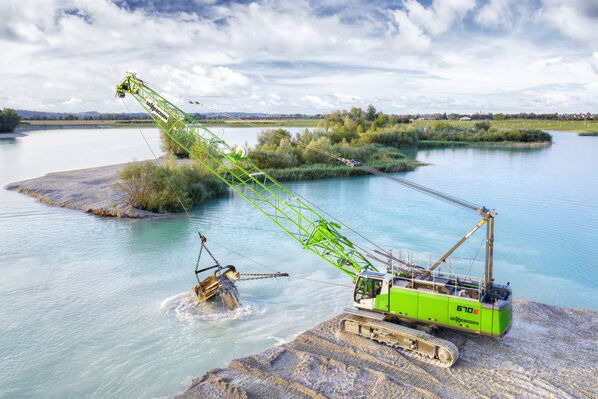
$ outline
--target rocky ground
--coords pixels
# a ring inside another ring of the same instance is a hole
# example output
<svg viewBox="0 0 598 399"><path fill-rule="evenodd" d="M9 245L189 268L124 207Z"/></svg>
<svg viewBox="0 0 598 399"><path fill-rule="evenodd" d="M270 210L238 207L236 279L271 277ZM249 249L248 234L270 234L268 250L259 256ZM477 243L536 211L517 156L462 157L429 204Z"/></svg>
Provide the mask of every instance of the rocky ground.
<svg viewBox="0 0 598 399"><path fill-rule="evenodd" d="M113 165L55 173L51 173L41 177L8 184L5 188L9 190L14 190L37 198L42 202L55 206L77 209L102 216L129 217L133 218L156 217L156 214L135 208L125 202L122 194L114 190L114 184L118 179L119 173L126 164Z"/></svg>
<svg viewBox="0 0 598 399"><path fill-rule="evenodd" d="M218 398L227 399L248 398L506 398L598 398L598 313L584 310L559 308L532 302L517 301L514 305L514 325L508 335L501 340L441 330L438 336L456 343L461 357L451 369L440 369L405 356L397 351L369 340L338 331L339 316L323 323L297 336L292 342L275 347L256 355L231 361L228 368L211 370L193 381L190 387L175 398Z"/></svg>

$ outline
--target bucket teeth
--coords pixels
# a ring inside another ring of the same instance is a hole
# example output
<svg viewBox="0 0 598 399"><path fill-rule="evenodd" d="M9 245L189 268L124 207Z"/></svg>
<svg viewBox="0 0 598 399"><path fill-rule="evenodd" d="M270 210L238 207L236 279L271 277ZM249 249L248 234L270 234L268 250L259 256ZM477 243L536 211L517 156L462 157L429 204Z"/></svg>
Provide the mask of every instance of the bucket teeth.
<svg viewBox="0 0 598 399"><path fill-rule="evenodd" d="M211 275L198 284L193 289L199 301L203 302L215 299L219 297L221 305L225 308L234 309L242 303L238 292L233 280L232 280L225 274L218 276Z"/></svg>

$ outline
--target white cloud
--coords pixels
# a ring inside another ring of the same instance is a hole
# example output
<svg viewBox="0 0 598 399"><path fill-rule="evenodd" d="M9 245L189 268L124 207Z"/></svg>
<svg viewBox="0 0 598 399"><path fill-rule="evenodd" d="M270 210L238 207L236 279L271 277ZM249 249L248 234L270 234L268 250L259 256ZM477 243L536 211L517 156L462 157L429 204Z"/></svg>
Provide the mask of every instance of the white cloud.
<svg viewBox="0 0 598 399"><path fill-rule="evenodd" d="M346 104L354 104L358 103L361 99L359 96L346 94L339 93L335 92L337 93L334 93L334 97L340 102Z"/></svg>
<svg viewBox="0 0 598 399"><path fill-rule="evenodd" d="M395 43L399 49L406 49L423 52L429 49L431 42L430 36L436 36L446 32L457 22L461 20L467 13L475 7L475 0L434 0L431 6L425 7L415 0L404 0L404 9L394 10L392 13L398 32Z"/></svg>
<svg viewBox="0 0 598 399"><path fill-rule="evenodd" d="M595 83L598 66L595 44L596 29L587 28L594 17L588 1L575 0L572 17L577 29L567 22L553 20L560 10L568 7L566 2L545 0L541 11L534 1L491 0L476 10L474 0L436 0L426 7L413 0L406 0L397 8L378 3L353 1L350 7L339 7L335 1L327 1L325 14L307 0L264 0L249 4L210 5L211 1L200 1L201 12L162 13L123 10L108 0L6 0L0 2L0 45L4 54L0 59L0 106L51 111L70 110L126 111L114 97L113 87L127 70L137 71L142 79L223 110L283 113L315 113L341 107L374 104L380 110L410 112L478 111L481 107L490 111L542 111L555 106L555 99L567 90L571 93L566 103L572 112L596 103ZM555 31L546 22L568 37L580 38L580 43L552 43ZM479 24L495 27L487 36L472 24L470 16ZM527 23L518 25L522 12L527 12ZM544 33L547 38L534 43L534 38ZM517 18L500 19L513 14L517 7Z"/></svg>
<svg viewBox="0 0 598 399"><path fill-rule="evenodd" d="M410 19L408 13L402 10L395 10L393 14L394 20L398 27L398 33L395 40L396 48L399 50L410 50L418 52L426 52L431 46L431 38L425 34L423 29Z"/></svg>
<svg viewBox="0 0 598 399"><path fill-rule="evenodd" d="M325 109L327 110L334 107L331 103L325 101L319 97L318 96L310 95L305 95L302 99L314 106L318 109Z"/></svg>
<svg viewBox="0 0 598 399"><path fill-rule="evenodd" d="M491 0L480 9L475 18L476 22L481 25L487 27L496 28L501 27L510 28L512 23L512 14L510 8L509 0Z"/></svg>
<svg viewBox="0 0 598 399"><path fill-rule="evenodd" d="M414 0L408 0L405 4L410 18L419 26L432 35L439 35L449 30L454 23L462 19L468 11L472 10L475 6L475 0L434 0L430 7L425 8L418 2Z"/></svg>
<svg viewBox="0 0 598 399"><path fill-rule="evenodd" d="M71 96L69 100L68 100L65 101L61 104L69 106L78 104L82 103L82 100L78 98L73 95L74 96Z"/></svg>
<svg viewBox="0 0 598 399"><path fill-rule="evenodd" d="M597 75L598 73L598 52L594 52L592 58L590 62L593 69L596 73Z"/></svg>
<svg viewBox="0 0 598 399"><path fill-rule="evenodd" d="M564 34L574 39L592 46L598 49L598 5L595 1L587 0L543 0L542 8L538 11L538 16L541 21L546 22L556 28Z"/></svg>

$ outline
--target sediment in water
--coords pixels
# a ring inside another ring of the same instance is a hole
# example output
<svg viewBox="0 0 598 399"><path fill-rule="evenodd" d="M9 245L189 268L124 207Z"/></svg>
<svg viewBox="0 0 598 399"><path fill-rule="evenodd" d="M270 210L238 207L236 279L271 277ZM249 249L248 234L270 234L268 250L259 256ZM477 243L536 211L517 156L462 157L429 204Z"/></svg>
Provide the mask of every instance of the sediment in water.
<svg viewBox="0 0 598 399"><path fill-rule="evenodd" d="M193 380L190 387L175 398L219 398L226 399L249 398L496 398L598 398L598 364L596 357L598 313L592 311L560 308L533 302L515 301L514 306L514 324L508 335L501 340L449 331L440 331L438 335L455 343L459 347L460 358L451 369L442 369L419 362L395 350L367 339L338 331L339 315L297 336L293 341L267 350L259 354L231 361L227 368L214 369Z"/></svg>

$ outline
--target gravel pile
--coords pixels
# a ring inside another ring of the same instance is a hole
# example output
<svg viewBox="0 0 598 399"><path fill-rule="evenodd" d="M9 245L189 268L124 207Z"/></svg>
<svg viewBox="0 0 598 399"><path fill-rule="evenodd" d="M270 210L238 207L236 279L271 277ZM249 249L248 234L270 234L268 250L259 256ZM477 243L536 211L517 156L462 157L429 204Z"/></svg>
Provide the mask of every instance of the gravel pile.
<svg viewBox="0 0 598 399"><path fill-rule="evenodd" d="M231 361L228 368L211 370L193 381L190 387L175 398L221 398L225 399L250 398L505 398L598 398L598 313L584 310L560 308L533 302L516 301L514 305L514 326L503 340L441 330L437 336L454 342L459 348L460 358L451 369L442 369L419 362L395 350L366 339L338 331L338 325L342 315L322 323L298 336L291 342L267 350L257 355Z"/></svg>

